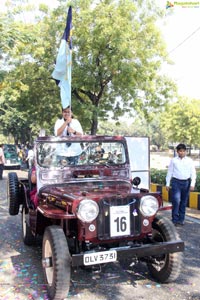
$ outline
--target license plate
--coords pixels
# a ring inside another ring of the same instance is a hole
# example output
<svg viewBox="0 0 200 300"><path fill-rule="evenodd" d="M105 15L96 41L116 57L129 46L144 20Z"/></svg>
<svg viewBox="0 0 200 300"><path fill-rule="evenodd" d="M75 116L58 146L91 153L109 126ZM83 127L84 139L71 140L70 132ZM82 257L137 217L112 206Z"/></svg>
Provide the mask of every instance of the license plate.
<svg viewBox="0 0 200 300"><path fill-rule="evenodd" d="M90 253L84 254L83 259L84 266L85 265L91 265L105 263L113 262L117 260L117 252L114 250L109 250L111 251L106 251Z"/></svg>
<svg viewBox="0 0 200 300"><path fill-rule="evenodd" d="M111 237L122 236L130 235L130 206L128 205L123 205L121 206L111 206L110 209L110 235Z"/></svg>

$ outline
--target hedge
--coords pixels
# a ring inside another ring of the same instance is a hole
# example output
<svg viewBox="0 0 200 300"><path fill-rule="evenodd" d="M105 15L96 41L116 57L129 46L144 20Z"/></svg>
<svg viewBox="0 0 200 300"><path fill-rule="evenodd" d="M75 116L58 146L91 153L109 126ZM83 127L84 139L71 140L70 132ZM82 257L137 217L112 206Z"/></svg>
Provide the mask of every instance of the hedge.
<svg viewBox="0 0 200 300"><path fill-rule="evenodd" d="M151 169L150 172L151 183L159 184L164 185L166 185L166 180L167 170L163 170ZM197 173L197 178L195 187L195 191L200 192L200 170L198 170Z"/></svg>

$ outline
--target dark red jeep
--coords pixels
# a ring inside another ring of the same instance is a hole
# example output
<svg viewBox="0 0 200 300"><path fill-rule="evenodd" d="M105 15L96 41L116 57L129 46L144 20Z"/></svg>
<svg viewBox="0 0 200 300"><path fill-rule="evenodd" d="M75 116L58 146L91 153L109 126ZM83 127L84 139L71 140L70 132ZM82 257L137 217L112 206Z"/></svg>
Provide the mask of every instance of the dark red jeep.
<svg viewBox="0 0 200 300"><path fill-rule="evenodd" d="M168 282L176 280L180 272L182 263L182 253L185 244L180 240L173 223L159 212L164 209L161 194L150 192L141 185L139 175L132 179L132 174L140 174L139 170L135 173L131 168L134 164L134 150L140 157L136 165L142 165L144 160L142 151L138 150L141 146L141 140L133 143L126 138L119 136L112 137L106 136L79 136L66 138L50 137L39 137L35 142L35 165L37 176L37 191L39 203L36 208L30 199L30 191L35 188L29 179L18 179L17 173L11 172L8 176L8 188L9 210L10 215L17 215L21 205L22 219L22 228L23 240L26 245L33 245L37 236L43 236L42 253L42 265L50 299L59 300L66 298L69 289L71 268L81 266L90 266L108 263L125 258L130 259L130 263L140 260L146 262L151 275L160 282ZM141 171L141 177L146 178ZM141 147L145 148L145 144Z"/></svg>

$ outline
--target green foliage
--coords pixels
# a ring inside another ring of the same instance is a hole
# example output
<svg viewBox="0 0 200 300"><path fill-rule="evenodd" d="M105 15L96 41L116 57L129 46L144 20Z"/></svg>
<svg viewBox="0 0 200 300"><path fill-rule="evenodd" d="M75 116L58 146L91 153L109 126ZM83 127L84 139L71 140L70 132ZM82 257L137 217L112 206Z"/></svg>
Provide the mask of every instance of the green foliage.
<svg viewBox="0 0 200 300"><path fill-rule="evenodd" d="M198 190L196 191L200 192L200 171L197 172L197 177L196 181L195 190Z"/></svg>
<svg viewBox="0 0 200 300"><path fill-rule="evenodd" d="M191 100L183 97L179 97L175 103L169 104L168 108L161 116L160 121L165 133L167 138L169 142L173 142L177 143L182 142L186 144L196 146L200 146L200 129L199 125L200 107L200 101L193 99Z"/></svg>
<svg viewBox="0 0 200 300"><path fill-rule="evenodd" d="M154 115L154 117L148 121L143 117L141 116L133 116L131 119L127 116L119 119L119 121L115 120L107 121L100 121L99 124L98 133L101 134L119 135L130 136L148 136L150 139L151 145L155 145L159 148L157 149L164 148L168 148L168 143L166 133L165 135L164 129L161 125L160 118L160 114L155 115L157 116Z"/></svg>
<svg viewBox="0 0 200 300"><path fill-rule="evenodd" d="M159 184L162 185L166 185L166 180L167 170L163 170L151 169L150 172L150 177L151 183ZM200 170L197 170L197 178L196 180L195 191L200 192Z"/></svg>
<svg viewBox="0 0 200 300"><path fill-rule="evenodd" d="M82 111L82 118L88 118L88 110L91 112L91 133L95 134L98 127L98 119L103 120L109 118L109 112L114 112L114 117L116 120L125 112L135 110L147 117L150 111L158 111L173 94L174 87L168 78L157 75L162 62L165 58L166 54L159 30L155 27L155 22L158 17L160 12L156 9L152 2L146 1L141 2L125 1L100 1L95 5L91 5L95 1L88 1L88 7L81 1L76 1L79 6L79 10L75 10L74 19L74 25L75 29L73 37L73 42L76 48L74 55L73 66L73 95L76 99L75 103L87 104L89 109Z"/></svg>
<svg viewBox="0 0 200 300"><path fill-rule="evenodd" d="M167 109L164 111L156 114L150 114L148 120L140 115L133 115L130 123L130 117L122 118L120 122L116 120L106 121L100 122L98 132L102 134L109 133L136 136L148 136L150 139L151 145L156 145L160 149L168 149L169 144L178 144L180 141L190 146L200 147L200 129L199 125L200 107L200 101L193 99L191 100L184 98L179 97L177 101L168 104Z"/></svg>
<svg viewBox="0 0 200 300"><path fill-rule="evenodd" d="M59 91L55 83L51 78L51 71L53 67L53 63L52 56L55 60L55 34L50 34L52 26L49 26L49 22L54 22L49 18L48 11L42 7L43 17L41 17L41 12L35 12L30 6L29 11L29 16L35 16L35 18L30 17L30 21L22 22L22 18L21 14L24 10L9 10L8 14L10 17L8 27L13 34L12 37L13 44L6 43L10 35L5 32L3 43L8 45L9 49L6 53L3 47L3 49L7 56L6 60L2 58L5 70L10 70L4 72L0 86L1 90L0 103L0 120L3 128L3 132L6 136L10 132L14 137L16 143L20 142L24 143L28 141L32 142L34 138L38 135L40 128L45 128L47 133L53 134L53 127L55 120L60 114L60 106ZM16 34L16 29L20 31Z"/></svg>
<svg viewBox="0 0 200 300"><path fill-rule="evenodd" d="M86 133L96 134L99 120L107 120L112 112L115 121L126 112L136 111L148 119L150 114L159 111L174 95L175 87L173 83L159 72L162 63L166 58L166 49L159 30L155 25L158 18L162 17L161 11L156 7L154 2L148 0L136 1L129 0L125 1L105 0L101 1L87 0L72 1L73 9L73 48L72 89L72 102L73 110L81 122ZM56 118L60 116L61 108L59 90L51 76L53 70L57 52L66 22L66 13L70 3L65 1L59 1L59 6L51 11L44 4L37 10L25 2L11 1L7 14L0 14L1 46L0 60L2 66L0 74L0 120L5 132L12 132L16 140L33 139L37 134L40 128L45 128L48 133L53 134L53 126Z"/></svg>
<svg viewBox="0 0 200 300"><path fill-rule="evenodd" d="M151 183L159 184L164 185L166 184L166 180L167 170L163 170L151 169L150 172Z"/></svg>

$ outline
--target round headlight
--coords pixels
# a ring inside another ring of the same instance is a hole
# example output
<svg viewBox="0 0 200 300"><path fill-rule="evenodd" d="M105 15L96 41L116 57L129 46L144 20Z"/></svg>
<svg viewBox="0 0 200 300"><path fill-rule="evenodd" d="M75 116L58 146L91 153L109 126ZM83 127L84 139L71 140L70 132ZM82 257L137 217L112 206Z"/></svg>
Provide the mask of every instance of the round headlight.
<svg viewBox="0 0 200 300"><path fill-rule="evenodd" d="M82 221L84 222L88 222L88 223L93 221L94 220L95 220L99 213L99 208L98 204L94 201L89 199L86 199L81 201L78 207L77 213L77 217Z"/></svg>
<svg viewBox="0 0 200 300"><path fill-rule="evenodd" d="M143 196L140 201L140 210L143 215L147 217L153 216L157 211L159 207L158 201L154 196L150 195L145 195L147 196Z"/></svg>

